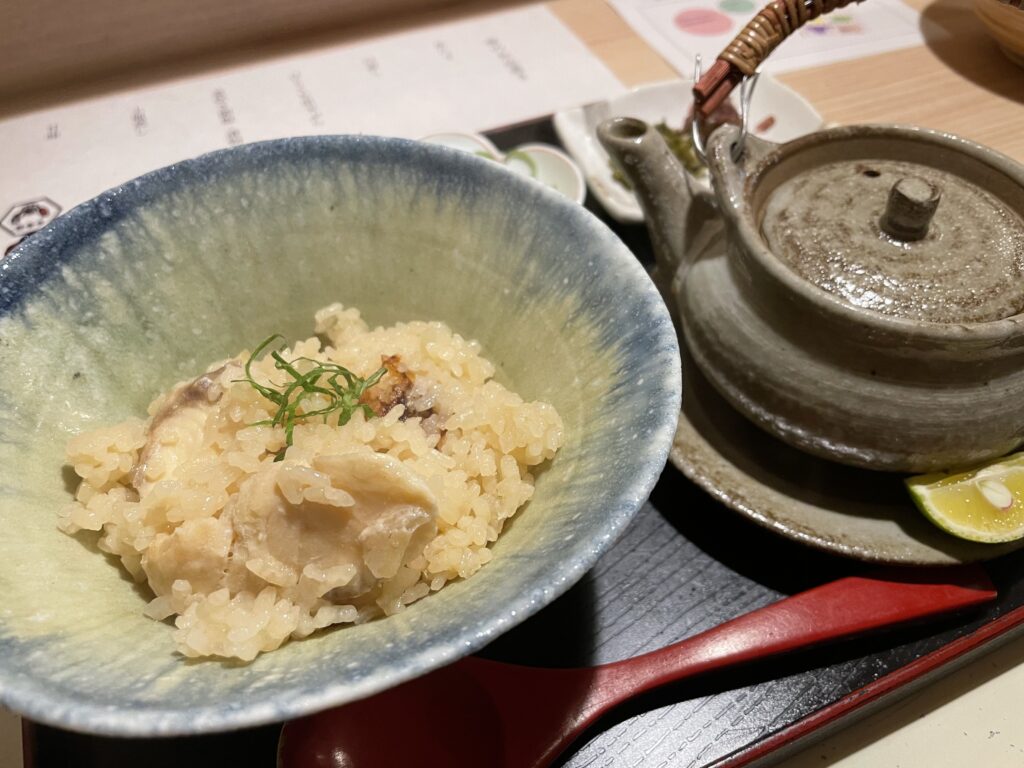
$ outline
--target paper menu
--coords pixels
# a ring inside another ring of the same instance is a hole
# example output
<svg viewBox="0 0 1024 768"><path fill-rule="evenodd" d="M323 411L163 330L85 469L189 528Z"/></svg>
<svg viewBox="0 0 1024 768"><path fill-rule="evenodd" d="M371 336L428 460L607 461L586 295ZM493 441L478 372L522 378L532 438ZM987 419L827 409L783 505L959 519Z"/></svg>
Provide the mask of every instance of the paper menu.
<svg viewBox="0 0 1024 768"><path fill-rule="evenodd" d="M80 102L0 121L0 254L62 212L108 188L153 169L212 150L236 144L286 136L340 133L370 133L415 138L442 131L483 131L624 92L622 84L552 13L540 5L521 8L392 34Z"/></svg>
<svg viewBox="0 0 1024 768"><path fill-rule="evenodd" d="M862 4L854 3L807 23L784 41L771 55L761 69L767 72L777 72L823 65L917 45L924 44L918 13L899 0L871 0ZM695 56L699 53L706 68L743 28L766 4L765 0L607 0L644 40L662 55L683 77L693 77Z"/></svg>

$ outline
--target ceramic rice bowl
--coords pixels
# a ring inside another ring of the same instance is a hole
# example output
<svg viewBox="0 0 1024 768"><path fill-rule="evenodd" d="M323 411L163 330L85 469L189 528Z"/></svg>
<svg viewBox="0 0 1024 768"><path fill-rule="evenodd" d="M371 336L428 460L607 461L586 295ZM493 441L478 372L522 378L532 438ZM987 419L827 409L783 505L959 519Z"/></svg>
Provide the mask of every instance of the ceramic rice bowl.
<svg viewBox="0 0 1024 768"><path fill-rule="evenodd" d="M144 176L80 206L22 244L0 263L0 593L0 703L45 723L106 734L146 736L208 732L286 719L372 694L468 654L543 607L577 581L622 530L648 494L665 462L680 408L678 344L667 312L640 265L612 233L580 207L489 162L440 147L374 137L323 137L274 141L215 153ZM69 537L56 528L57 511L70 500L76 481L63 456L67 438L84 429L141 416L155 394L278 331L295 340L310 335L314 310L336 301L359 308L370 325L418 319L443 321L463 336L478 339L502 381L525 398L552 402L565 420L566 445L537 480L535 495L494 546L494 559L470 580L451 584L393 617L319 633L244 664L187 660L175 653L171 626L143 616L149 589L134 584L117 561L96 551L94 534Z"/></svg>

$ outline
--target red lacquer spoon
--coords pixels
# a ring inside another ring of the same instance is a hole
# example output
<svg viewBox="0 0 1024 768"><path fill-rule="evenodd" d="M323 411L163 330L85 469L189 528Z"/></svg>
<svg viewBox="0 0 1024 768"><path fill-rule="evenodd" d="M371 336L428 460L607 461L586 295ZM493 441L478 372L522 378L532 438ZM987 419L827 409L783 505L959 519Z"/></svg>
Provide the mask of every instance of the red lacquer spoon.
<svg viewBox="0 0 1024 768"><path fill-rule="evenodd" d="M739 617L693 637L645 655L592 668L556 669L517 666L470 657L370 698L285 724L278 753L280 768L431 766L450 768L538 768L548 765L601 715L638 694L700 674L911 621L979 605L997 596L983 568L971 566L926 573L844 578L798 594Z"/></svg>

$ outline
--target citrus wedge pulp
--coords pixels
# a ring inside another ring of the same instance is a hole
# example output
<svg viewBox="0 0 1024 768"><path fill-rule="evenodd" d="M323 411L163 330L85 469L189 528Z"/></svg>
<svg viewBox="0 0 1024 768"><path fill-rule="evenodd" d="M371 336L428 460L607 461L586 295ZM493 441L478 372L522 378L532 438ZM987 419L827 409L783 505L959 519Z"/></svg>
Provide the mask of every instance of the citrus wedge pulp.
<svg viewBox="0 0 1024 768"><path fill-rule="evenodd" d="M912 497L919 508L934 524L957 537L978 542L995 543L1011 541L1024 537L1024 452L1020 452L965 471L919 475L907 479L906 483Z"/></svg>

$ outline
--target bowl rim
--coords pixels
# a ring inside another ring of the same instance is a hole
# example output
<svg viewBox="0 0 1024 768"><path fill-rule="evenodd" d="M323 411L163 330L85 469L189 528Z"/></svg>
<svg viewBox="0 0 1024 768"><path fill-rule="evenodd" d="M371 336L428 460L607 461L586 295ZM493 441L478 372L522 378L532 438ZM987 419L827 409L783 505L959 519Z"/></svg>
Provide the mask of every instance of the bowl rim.
<svg viewBox="0 0 1024 768"><path fill-rule="evenodd" d="M593 258L609 259L620 277L619 294L632 293L635 301L632 318L648 317L659 348L646 350L647 357L661 357L658 381L651 381L650 411L659 413L648 430L642 460L627 482L609 490L604 506L608 511L592 535L565 544L562 561L564 566L548 580L504 603L486 618L435 646L427 639L417 653L400 668L369 676L357 682L329 681L310 693L298 683L283 691L268 691L237 706L211 705L112 709L109 705L70 698L44 678L13 675L0 666L0 704L35 721L72 730L112 736L145 737L189 735L224 731L282 721L367 697L469 655L515 625L535 614L574 585L622 533L649 495L668 460L681 404L682 378L678 340L667 307L641 263L604 222L579 205L492 162L449 148L400 138L341 134L292 137L252 143L210 152L160 168L123 183L81 203L23 241L4 258L0 270L0 317L13 312L84 239L98 236L121 217L214 169L234 167L248 157L269 159L311 147L334 151L398 152L398 160L434 155L434 161L456 170L462 168L489 183L512 185L560 210L596 235Z"/></svg>

